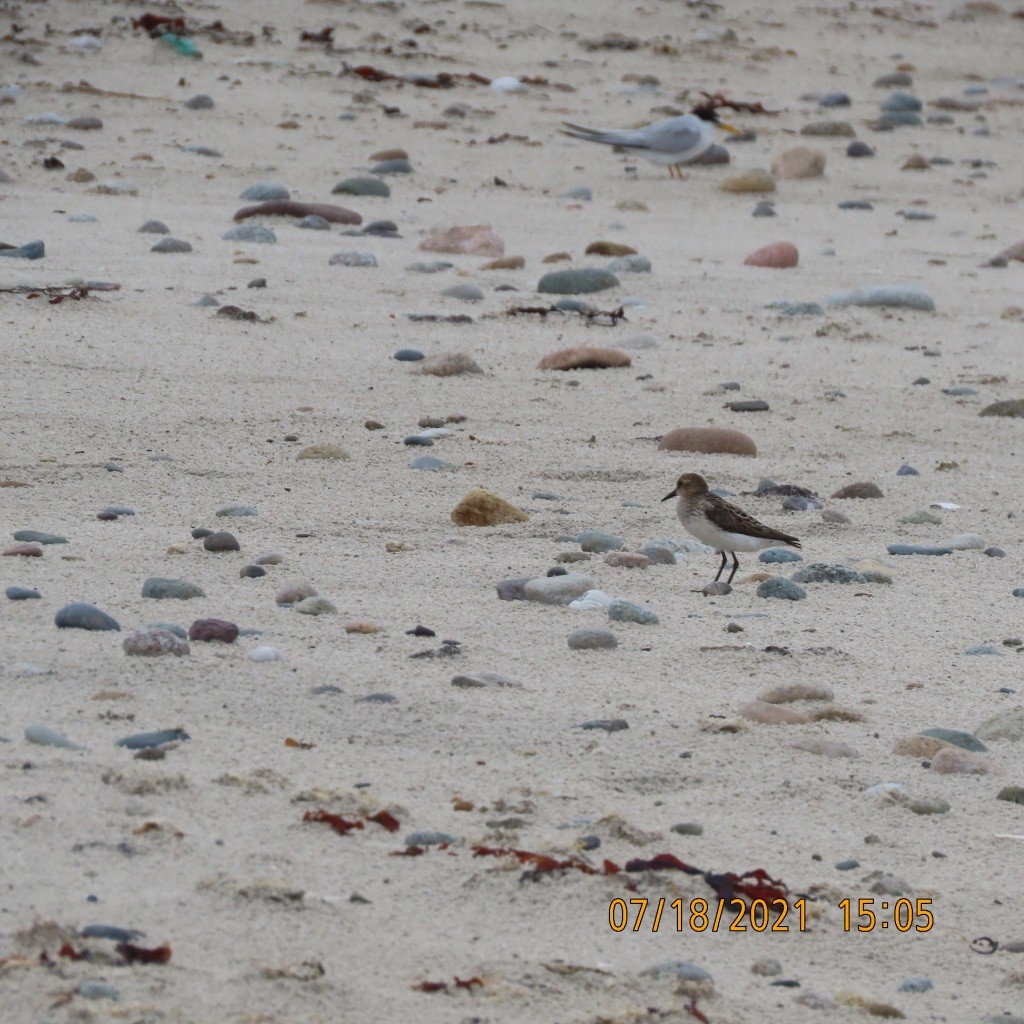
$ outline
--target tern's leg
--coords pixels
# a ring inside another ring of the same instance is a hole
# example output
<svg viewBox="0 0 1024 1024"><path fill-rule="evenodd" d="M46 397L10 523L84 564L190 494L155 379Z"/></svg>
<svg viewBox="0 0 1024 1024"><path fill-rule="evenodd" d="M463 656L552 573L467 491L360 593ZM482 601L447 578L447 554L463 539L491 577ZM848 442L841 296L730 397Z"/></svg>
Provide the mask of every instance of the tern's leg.
<svg viewBox="0 0 1024 1024"><path fill-rule="evenodd" d="M717 575L716 573L715 582L719 580L725 568L727 562L727 558L726 554L723 550L721 553L722 557L721 563Z"/></svg>
<svg viewBox="0 0 1024 1024"><path fill-rule="evenodd" d="M675 165L669 164L667 167L670 178L675 178Z"/></svg>
<svg viewBox="0 0 1024 1024"><path fill-rule="evenodd" d="M738 568L738 559L736 553L733 551L733 566L727 582L730 586ZM724 560L725 556L723 551L723 568L724 566Z"/></svg>

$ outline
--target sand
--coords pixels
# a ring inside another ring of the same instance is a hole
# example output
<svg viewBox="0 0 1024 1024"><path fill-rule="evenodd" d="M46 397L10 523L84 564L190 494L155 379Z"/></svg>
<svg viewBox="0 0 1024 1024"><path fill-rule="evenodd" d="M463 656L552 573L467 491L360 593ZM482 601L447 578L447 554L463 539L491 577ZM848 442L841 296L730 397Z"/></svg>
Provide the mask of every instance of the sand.
<svg viewBox="0 0 1024 1024"><path fill-rule="evenodd" d="M995 799L1002 786L1024 784L1021 743L989 742L990 775L941 775L892 750L895 738L937 725L966 731L1020 705L1020 660L1002 640L1021 635L1022 421L977 415L988 402L1022 397L1021 294L1021 265L981 266L1020 238L1022 91L997 77L1018 75L1022 22L1004 5L841 6L581 3L297 4L265 1L181 6L193 29L216 20L255 41L197 33L198 61L129 28L142 5L23 4L4 43L2 81L23 89L1 112L0 242L45 241L44 260L0 260L2 447L0 505L3 537L28 527L68 537L37 558L3 557L3 584L38 587L42 600L1 602L0 998L5 1021L338 1022L854 1021L876 1000L912 1020L980 1021L1024 1007L1020 955L974 953L971 939L1021 940L1020 805ZM600 590L656 610L659 626L608 623L604 614L496 599L499 580L543 576L579 531L602 528L628 540L687 539L663 497L682 471L700 472L754 515L801 538L805 563L883 559L892 584L809 584L804 602L761 600L747 554L731 595L701 596L719 561L711 552L640 570L579 563ZM669 853L708 872L763 870L809 902L804 933L793 909L787 934L682 929L609 928L612 899L717 899L700 875L531 872L512 857L473 856L479 845L539 852L595 866ZM689 109L702 88L780 112L728 114L758 139L730 147L732 166L692 168L682 183L649 163L559 136L560 120L623 128ZM223 242L244 188L263 180L397 224L400 238L350 237L268 219L276 245ZM506 315L511 306L548 304L534 287L545 270L608 263L582 253L596 239L629 243L654 267L586 300L627 317L613 326L575 316ZM857 720L755 726L739 710L766 688L787 680L826 683ZM871 83L906 62L921 100L957 95L981 104L950 123L872 132L886 90ZM135 627L214 616L260 632L231 644L193 643L189 657L127 658L120 642ZM801 143L827 154L824 177L777 183L775 219L750 217L758 196L724 193L718 184ZM921 286L937 311L840 308L790 319L762 307L769 300L816 301L865 284ZM431 229L489 224L524 269L483 272L484 258L419 252ZM679 425L739 428L757 443L756 458L659 452L657 438ZM392 72L545 78L522 93L501 93L463 77L447 90L362 80L342 69L366 63ZM404 147L416 171L389 179L390 199L331 195L335 182L368 171L374 151ZM526 523L458 528L450 511L477 486L528 512ZM142 946L172 945L168 964L123 966L111 942L73 934L97 922L138 929ZM629 369L538 371L543 356L573 345L627 346ZM941 543L973 531L1007 556L889 557L890 543ZM848 526L750 494L763 477L811 488ZM414 374L393 352L467 352L485 372L442 379ZM137 761L115 741L136 732L180 727L192 736L155 761ZM55 629L54 613L80 599L114 615L122 633ZM308 581L339 610L313 618L275 605L276 591ZM386 809L401 823L394 834L372 821L344 836L302 815L320 809L353 817ZM898 896L932 902L930 932L882 930ZM877 156L847 159L847 137L803 138L802 125L846 119ZM197 582L207 597L159 603L139 596L150 575ZM57 304L12 289L78 280L121 284ZM743 266L748 253L777 240L798 246L800 265L786 271ZM465 416L429 449L402 445L421 417ZM612 627L616 650L571 652L565 638L575 626ZM138 226L159 217L195 251L161 256ZM877 926L865 934L844 930L841 900L876 899ZM449 832L459 842L412 857L392 857L416 830ZM674 960L695 964L714 979L691 988L645 970ZM189 535L194 527L232 530L242 552L211 554ZM37 723L65 732L83 751L28 744L22 732ZM231 321L193 303L204 293L258 314L260 322ZM849 745L860 757L831 759L790 746L817 737ZM24 122L45 112L103 119L100 131ZM461 689L456 674L502 672L523 686ZM881 500L830 500L840 486L865 479L881 486ZM298 460L306 445L340 444L348 460ZM285 556L259 580L238 571L268 550ZM822 110L807 92L848 91L854 106ZM941 525L901 526L900 518L938 502ZM328 265L342 251L373 252L377 268ZM479 304L440 296L459 281L485 290ZM610 31L636 38L636 49L588 49ZM469 314L471 324L411 322L407 313ZM112 984L119 1001L74 994L88 980ZM947 814L915 815L907 800L945 799ZM426 452L456 468L415 472L409 460ZM135 182L138 195L96 195L101 181ZM727 402L764 398L768 413L731 413ZM591 719L626 719L626 731L582 731ZM428 276L404 268L438 258L455 268ZM103 48L77 51L70 42L95 27ZM953 163L901 171L915 152ZM251 504L258 517L216 518L218 508ZM298 39L332 25L334 49ZM103 522L95 515L112 502L137 514ZM411 659L456 639L457 656ZM934 982L926 993L897 991L915 975ZM246 654L264 644L283 657L256 664ZM849 198L871 199L874 211L837 210ZM183 107L197 93L213 96L214 110ZM763 957L780 961L776 976L751 972ZM903 789L895 799L865 791L887 782ZM1002 657L964 656L975 645L994 645ZM919 223L896 214L915 207L937 214ZM87 959L59 957L65 939ZM562 198L586 184L592 201Z"/></svg>

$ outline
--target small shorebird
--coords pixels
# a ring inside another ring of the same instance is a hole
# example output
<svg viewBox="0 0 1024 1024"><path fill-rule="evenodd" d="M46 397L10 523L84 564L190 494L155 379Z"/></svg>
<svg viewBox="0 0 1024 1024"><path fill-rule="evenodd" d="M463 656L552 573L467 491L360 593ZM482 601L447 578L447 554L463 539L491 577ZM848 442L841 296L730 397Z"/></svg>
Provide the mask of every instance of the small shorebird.
<svg viewBox="0 0 1024 1024"><path fill-rule="evenodd" d="M595 129L564 122L563 134L586 141L630 149L656 164L668 167L670 176L683 179L679 165L691 162L699 157L715 143L715 128L733 134L742 134L741 130L720 120L717 111L709 107L699 107L689 114L664 119L634 130L613 130Z"/></svg>
<svg viewBox="0 0 1024 1024"><path fill-rule="evenodd" d="M698 540L711 546L721 553L722 559L715 581L719 581L727 562L727 553L732 554L733 564L727 583L731 584L738 567L737 552L753 552L781 543L800 549L801 542L794 537L768 527L721 497L710 492L707 482L697 473L687 473L680 477L674 490L664 497L663 502L678 496L677 516L687 531Z"/></svg>

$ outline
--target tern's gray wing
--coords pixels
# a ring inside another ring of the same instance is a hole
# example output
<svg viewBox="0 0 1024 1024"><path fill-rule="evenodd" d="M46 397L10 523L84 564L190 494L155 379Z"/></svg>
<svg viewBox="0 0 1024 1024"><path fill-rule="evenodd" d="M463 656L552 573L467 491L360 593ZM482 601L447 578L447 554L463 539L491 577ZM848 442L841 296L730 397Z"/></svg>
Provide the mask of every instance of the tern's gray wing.
<svg viewBox="0 0 1024 1024"><path fill-rule="evenodd" d="M566 123L566 127L573 130L565 132L574 137L605 144L668 153L682 153L699 146L702 141L702 122L689 114L657 122L636 130L609 130L593 129Z"/></svg>

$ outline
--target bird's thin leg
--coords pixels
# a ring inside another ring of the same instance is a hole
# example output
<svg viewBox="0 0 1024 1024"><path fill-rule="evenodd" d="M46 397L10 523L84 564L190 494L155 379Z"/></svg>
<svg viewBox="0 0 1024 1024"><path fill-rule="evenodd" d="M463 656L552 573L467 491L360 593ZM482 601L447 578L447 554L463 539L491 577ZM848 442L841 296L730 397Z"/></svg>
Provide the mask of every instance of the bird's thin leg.
<svg viewBox="0 0 1024 1024"><path fill-rule="evenodd" d="M735 552L733 552L733 565L732 570L729 577L727 582L730 586L738 568L738 560L737 556ZM725 557L723 552L723 564L724 562L724 557Z"/></svg>
<svg viewBox="0 0 1024 1024"><path fill-rule="evenodd" d="M667 167L670 178L675 178L675 165L671 164L668 164Z"/></svg>
<svg viewBox="0 0 1024 1024"><path fill-rule="evenodd" d="M727 558L726 554L723 550L721 553L722 558L720 566L715 578L714 582L717 582L720 578L725 568L727 562Z"/></svg>

